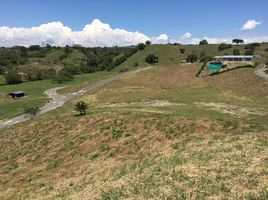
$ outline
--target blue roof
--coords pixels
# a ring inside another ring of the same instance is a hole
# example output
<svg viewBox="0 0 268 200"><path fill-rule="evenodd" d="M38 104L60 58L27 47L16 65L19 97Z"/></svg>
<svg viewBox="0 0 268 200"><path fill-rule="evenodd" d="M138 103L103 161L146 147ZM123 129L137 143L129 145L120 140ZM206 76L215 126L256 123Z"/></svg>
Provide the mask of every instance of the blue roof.
<svg viewBox="0 0 268 200"><path fill-rule="evenodd" d="M11 92L11 94L24 94L24 92L22 91L14 91L16 92Z"/></svg>

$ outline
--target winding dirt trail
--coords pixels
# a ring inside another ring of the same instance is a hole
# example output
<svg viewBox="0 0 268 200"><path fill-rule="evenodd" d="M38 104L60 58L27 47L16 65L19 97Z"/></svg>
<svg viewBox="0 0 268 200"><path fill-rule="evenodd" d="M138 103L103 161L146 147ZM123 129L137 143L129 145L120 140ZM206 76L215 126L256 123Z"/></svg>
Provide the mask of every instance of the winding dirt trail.
<svg viewBox="0 0 268 200"><path fill-rule="evenodd" d="M40 108L40 112L37 114L38 116L46 113L64 105L66 102L83 95L84 94L97 88L105 85L117 80L128 77L128 76L133 75L142 71L148 70L149 69L153 67L151 66L144 68L133 71L126 72L97 82L89 85L76 92L64 94L58 94L57 92L58 90L63 88L64 87L60 87L49 89L44 92L51 100L46 104L42 107ZM7 127L23 122L27 121L31 119L27 114L25 114L6 120L4 120L0 121L0 129L3 128Z"/></svg>

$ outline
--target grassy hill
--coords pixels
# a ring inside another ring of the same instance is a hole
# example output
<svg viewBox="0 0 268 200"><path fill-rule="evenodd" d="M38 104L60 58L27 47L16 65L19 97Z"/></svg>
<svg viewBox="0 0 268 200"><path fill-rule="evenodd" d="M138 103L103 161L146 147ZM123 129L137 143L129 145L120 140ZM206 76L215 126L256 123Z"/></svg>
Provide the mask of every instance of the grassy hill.
<svg viewBox="0 0 268 200"><path fill-rule="evenodd" d="M159 66L152 69L102 87L52 112L27 122L1 131L0 136L0 186L0 199L159 199L268 199L268 194L268 164L267 160L268 148L268 83L254 74L252 69L240 69L209 78L194 78L200 64L185 64L185 65ZM76 115L73 106L79 99L89 103L88 114L81 117ZM133 57L141 60L145 52L153 51L158 54L156 46L150 46L145 51L141 51L129 58L128 63L134 62ZM174 57L178 47L170 46L161 46L160 58L168 50ZM170 57L160 61L159 65L170 62ZM192 51L190 46L185 52Z"/></svg>
<svg viewBox="0 0 268 200"><path fill-rule="evenodd" d="M203 53L207 56L213 57L219 55L232 55L234 49L239 49L240 53L244 55L245 49L245 45L232 45L232 47L221 51L218 50L219 44L199 45L175 45L169 44L171 45L152 45L148 46L143 50L139 51L128 59L128 60L120 65L121 68L131 68L137 66L137 65L142 66L148 66L149 64L145 62L145 58L148 54L152 53L159 57L159 61L158 66L172 66L180 64L182 60L185 60L187 56L193 53L197 55L200 59L201 54ZM261 54L264 58L261 62L268 62L268 53L265 53L264 48L268 48L268 44L260 44L262 45L255 48L255 54L257 55ZM185 49L185 53L181 53L179 49Z"/></svg>

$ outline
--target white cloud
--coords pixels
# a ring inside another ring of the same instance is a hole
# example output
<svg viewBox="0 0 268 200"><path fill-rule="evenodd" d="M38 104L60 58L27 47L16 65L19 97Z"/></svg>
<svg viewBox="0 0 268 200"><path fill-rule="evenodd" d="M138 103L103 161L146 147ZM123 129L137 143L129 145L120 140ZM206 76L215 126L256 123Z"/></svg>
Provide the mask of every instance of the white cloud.
<svg viewBox="0 0 268 200"><path fill-rule="evenodd" d="M10 27L4 26L0 27L0 46L10 47L11 46L20 45L27 46L35 44L43 45L48 44L59 46L78 44L88 47L101 46L116 46L114 45L123 46L133 45L150 40L154 43L163 44L170 42L168 41L188 44L198 44L200 40L205 39L210 43L231 43L233 38L239 38L244 39L245 43L268 41L268 36L239 36L223 38L211 37L202 37L204 38L192 37L192 33L186 33L177 40L171 40L167 34L162 34L156 37L151 37L139 32L131 32L123 29L111 28L109 24L102 23L100 20L96 19L89 24L85 25L81 31L75 31L59 22L53 22L30 28L16 27ZM254 21L256 26L259 22Z"/></svg>
<svg viewBox="0 0 268 200"><path fill-rule="evenodd" d="M96 19L91 22L93 23L85 25L82 31L72 31L72 29L64 25L60 22L53 22L41 25L37 27L27 28L20 28L0 27L0 46L10 46L19 45L28 46L33 44L37 44L41 45L48 44L59 46L78 44L89 47L96 46L125 46L139 43L151 39L142 33L136 32L131 32L121 29L112 29L108 24L102 23L100 20Z"/></svg>
<svg viewBox="0 0 268 200"><path fill-rule="evenodd" d="M192 34L188 32L184 34L180 37L183 39L190 39L192 36Z"/></svg>
<svg viewBox="0 0 268 200"><path fill-rule="evenodd" d="M151 39L153 43L160 44L165 44L169 42L169 36L166 34L161 34L157 37L152 37Z"/></svg>
<svg viewBox="0 0 268 200"><path fill-rule="evenodd" d="M255 29L257 25L259 25L263 22L258 22L254 20L248 20L243 26L241 29L247 31Z"/></svg>

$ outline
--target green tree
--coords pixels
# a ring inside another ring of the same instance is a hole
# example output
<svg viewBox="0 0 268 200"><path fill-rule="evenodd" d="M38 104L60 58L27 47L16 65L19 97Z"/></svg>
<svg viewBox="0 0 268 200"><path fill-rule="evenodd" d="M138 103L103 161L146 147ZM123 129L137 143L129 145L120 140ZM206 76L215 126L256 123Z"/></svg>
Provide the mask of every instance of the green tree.
<svg viewBox="0 0 268 200"><path fill-rule="evenodd" d="M88 108L88 104L86 102L82 101L78 101L75 105L75 108L74 108L78 113L79 111L80 115L85 115Z"/></svg>
<svg viewBox="0 0 268 200"><path fill-rule="evenodd" d="M151 45L151 41L148 40L148 42L147 40L145 44L147 45Z"/></svg>
<svg viewBox="0 0 268 200"><path fill-rule="evenodd" d="M208 41L204 39L205 40L201 40L199 43L199 45L208 45Z"/></svg>
<svg viewBox="0 0 268 200"><path fill-rule="evenodd" d="M61 70L56 76L54 79L56 81L61 84L61 83L71 81L73 80L73 74L72 74L67 71Z"/></svg>
<svg viewBox="0 0 268 200"><path fill-rule="evenodd" d="M145 61L150 64L154 64L158 62L159 58L153 54L150 54L146 56Z"/></svg>
<svg viewBox="0 0 268 200"><path fill-rule="evenodd" d="M184 54L185 52L185 48L180 48L180 53Z"/></svg>
<svg viewBox="0 0 268 200"><path fill-rule="evenodd" d="M232 48L232 45L230 44L221 43L218 47L218 51L221 51L227 49Z"/></svg>
<svg viewBox="0 0 268 200"><path fill-rule="evenodd" d="M17 71L8 71L8 73L4 75L4 77L7 83L10 84L17 84L22 82L21 77L18 73Z"/></svg>
<svg viewBox="0 0 268 200"><path fill-rule="evenodd" d="M146 46L145 44L141 43L139 43L137 47L139 51L140 50L144 50Z"/></svg>
<svg viewBox="0 0 268 200"><path fill-rule="evenodd" d="M240 39L233 39L232 42L237 44L237 45L245 43L244 42L244 40Z"/></svg>
<svg viewBox="0 0 268 200"><path fill-rule="evenodd" d="M240 50L238 49L234 49L233 51L233 55L240 55Z"/></svg>
<svg viewBox="0 0 268 200"><path fill-rule="evenodd" d="M191 62L192 63L197 62L198 58L196 54L191 54L187 56L186 60L187 62Z"/></svg>

